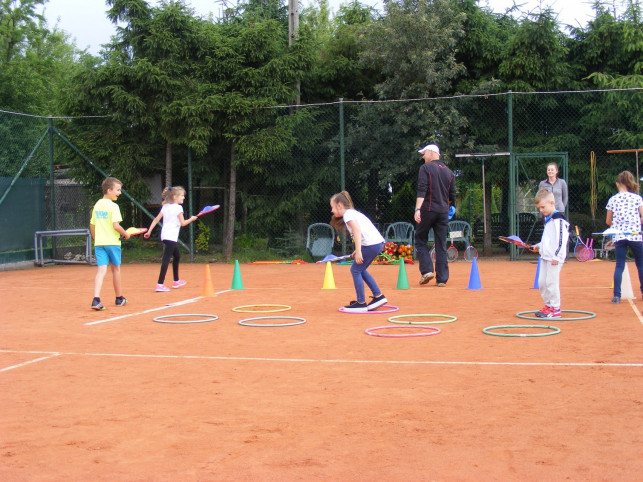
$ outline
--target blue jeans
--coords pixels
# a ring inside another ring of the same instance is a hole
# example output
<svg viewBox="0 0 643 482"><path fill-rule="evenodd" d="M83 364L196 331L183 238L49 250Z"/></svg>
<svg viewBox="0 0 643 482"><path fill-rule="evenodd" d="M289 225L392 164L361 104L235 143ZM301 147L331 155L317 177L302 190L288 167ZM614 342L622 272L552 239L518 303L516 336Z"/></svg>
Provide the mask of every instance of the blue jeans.
<svg viewBox="0 0 643 482"><path fill-rule="evenodd" d="M362 265L354 262L351 266L350 270L353 280L357 298L357 302L361 303L365 303L365 294L364 283L366 283L374 296L376 297L382 294L375 280L367 271L367 269L375 258L381 253L385 243L380 243L380 244L368 246L362 246L361 251L362 251L363 261Z"/></svg>
<svg viewBox="0 0 643 482"><path fill-rule="evenodd" d="M613 296L621 298L621 287L622 277L624 270L628 245L634 255L635 263L637 268L640 288L643 293L643 241L630 241L626 239L616 241L615 246L616 264L614 274L614 280Z"/></svg>

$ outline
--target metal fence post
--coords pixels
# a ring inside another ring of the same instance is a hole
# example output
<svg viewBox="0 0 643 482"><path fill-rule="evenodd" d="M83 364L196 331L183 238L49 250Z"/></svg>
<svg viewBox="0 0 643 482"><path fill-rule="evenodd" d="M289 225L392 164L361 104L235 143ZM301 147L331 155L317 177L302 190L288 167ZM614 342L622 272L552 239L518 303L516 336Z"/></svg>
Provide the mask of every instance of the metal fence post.
<svg viewBox="0 0 643 482"><path fill-rule="evenodd" d="M51 230L56 230L55 199L55 187L54 164L54 139L53 118L49 117L48 122L49 144L50 187L50 216Z"/></svg>
<svg viewBox="0 0 643 482"><path fill-rule="evenodd" d="M509 227L510 231L512 234L516 232L516 218L515 205L517 193L517 175L516 162L513 150L513 104L512 91L509 89L507 98L508 132L508 151L510 152L509 169L509 201L508 205ZM513 262L516 258L516 247L512 244L510 247L510 258Z"/></svg>

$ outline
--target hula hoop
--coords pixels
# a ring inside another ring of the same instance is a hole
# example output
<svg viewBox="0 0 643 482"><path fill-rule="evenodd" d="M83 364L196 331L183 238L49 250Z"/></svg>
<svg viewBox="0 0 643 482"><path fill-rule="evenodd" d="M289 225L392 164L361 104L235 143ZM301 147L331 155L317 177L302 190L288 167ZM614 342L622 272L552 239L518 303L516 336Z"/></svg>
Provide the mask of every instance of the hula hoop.
<svg viewBox="0 0 643 482"><path fill-rule="evenodd" d="M350 311L346 311L342 306L337 310L344 313L353 314L384 314L399 311L399 307L392 305L382 305L383 308L388 308L388 310L381 310L377 309L368 311L358 312Z"/></svg>
<svg viewBox="0 0 643 482"><path fill-rule="evenodd" d="M554 326L540 325L496 325L487 327L482 330L485 334L494 336L507 337L539 337L552 335L560 333L560 328ZM489 330L500 329L511 329L513 328L535 328L553 330L549 332L528 334L526 333L495 333Z"/></svg>
<svg viewBox="0 0 643 482"><path fill-rule="evenodd" d="M547 320L566 321L585 320L597 317L596 314L590 311L574 310L561 310L561 313L580 313L585 314L588 316L580 317L544 318L533 316L525 316L526 313L537 313L534 311L524 311L516 313L516 317L523 319L540 321Z"/></svg>
<svg viewBox="0 0 643 482"><path fill-rule="evenodd" d="M440 324L451 323L457 320L457 317L451 315L437 314L411 314L409 315L400 315L394 316L389 318L388 321L392 323L404 324L415 325L423 325ZM435 317L446 318L441 321L399 321L403 318L417 318L419 317Z"/></svg>
<svg viewBox="0 0 643 482"><path fill-rule="evenodd" d="M306 322L306 318L283 316L263 316L261 317L247 318L239 321L238 323L243 326L260 327L277 327L292 326L302 324ZM264 320L267 319L288 319L299 320L295 322L285 323L274 323L270 324L258 323L247 323L254 320Z"/></svg>
<svg viewBox="0 0 643 482"><path fill-rule="evenodd" d="M384 337L398 338L405 337L413 337L430 336L439 334L442 331L438 328L429 326L381 326L369 328L365 330L366 334L371 336ZM388 329L386 330L395 329L409 329L409 328L425 330L431 330L431 331L422 333L422 332L407 334L392 334L376 333L376 331L381 330Z"/></svg>
<svg viewBox="0 0 643 482"><path fill-rule="evenodd" d="M253 313L263 313L276 312L287 311L292 309L292 307L288 305L270 304L255 304L253 305L243 305L232 308L232 311L238 312ZM254 308L256 307L277 307L277 309L258 310L248 309L244 308Z"/></svg>
<svg viewBox="0 0 643 482"><path fill-rule="evenodd" d="M202 323L207 322L214 321L218 319L218 315L204 314L175 314L171 315L165 315L153 318L153 321L161 323L180 324ZM168 318L187 317L196 317L199 316L208 317L206 318L194 320L178 320L172 321Z"/></svg>

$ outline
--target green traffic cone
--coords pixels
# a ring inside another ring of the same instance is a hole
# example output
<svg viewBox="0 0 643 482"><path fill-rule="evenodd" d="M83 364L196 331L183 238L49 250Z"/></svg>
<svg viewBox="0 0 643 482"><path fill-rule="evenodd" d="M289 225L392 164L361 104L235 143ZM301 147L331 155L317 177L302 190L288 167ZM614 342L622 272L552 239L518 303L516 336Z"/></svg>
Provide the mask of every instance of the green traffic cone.
<svg viewBox="0 0 643 482"><path fill-rule="evenodd" d="M401 259L400 262L400 267L398 277L397 285L396 289L409 289L409 285L407 276L405 268L405 263L403 259Z"/></svg>
<svg viewBox="0 0 643 482"><path fill-rule="evenodd" d="M235 264L232 283L231 289L234 290L240 290L244 289L244 288L240 271L239 264L238 260L235 260Z"/></svg>

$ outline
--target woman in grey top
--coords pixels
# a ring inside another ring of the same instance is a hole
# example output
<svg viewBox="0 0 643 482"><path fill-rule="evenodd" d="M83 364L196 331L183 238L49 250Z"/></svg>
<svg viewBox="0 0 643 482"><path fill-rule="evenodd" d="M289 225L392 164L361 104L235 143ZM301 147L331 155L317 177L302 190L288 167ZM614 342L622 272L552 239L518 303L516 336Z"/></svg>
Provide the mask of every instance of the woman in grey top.
<svg viewBox="0 0 643 482"><path fill-rule="evenodd" d="M540 182L539 189L545 188L553 192L555 201L555 209L560 212L564 213L568 202L568 187L564 179L558 177L558 167L556 163L552 162L547 165L547 179Z"/></svg>

